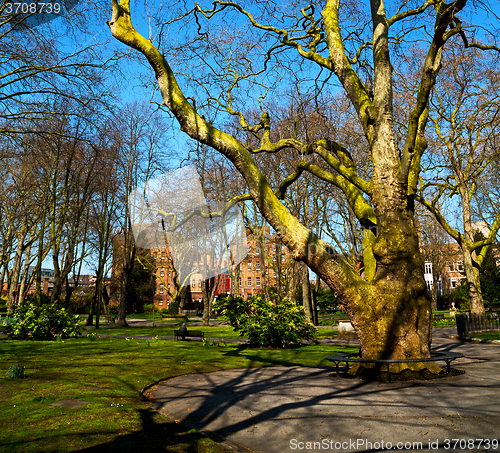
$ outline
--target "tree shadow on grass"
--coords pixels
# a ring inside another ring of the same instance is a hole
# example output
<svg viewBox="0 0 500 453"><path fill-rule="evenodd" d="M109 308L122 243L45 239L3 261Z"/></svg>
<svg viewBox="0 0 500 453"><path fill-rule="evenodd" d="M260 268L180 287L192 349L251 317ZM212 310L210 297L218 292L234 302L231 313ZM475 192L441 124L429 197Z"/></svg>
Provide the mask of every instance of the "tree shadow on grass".
<svg viewBox="0 0 500 453"><path fill-rule="evenodd" d="M170 421L162 421L155 410L147 408L137 410L141 418L142 425L141 429L130 434L118 436L111 441L96 446L83 449L77 451L81 453L102 453L107 452L134 453L159 453L164 452L197 453L219 452L226 451L209 440L206 436L199 432L177 423Z"/></svg>

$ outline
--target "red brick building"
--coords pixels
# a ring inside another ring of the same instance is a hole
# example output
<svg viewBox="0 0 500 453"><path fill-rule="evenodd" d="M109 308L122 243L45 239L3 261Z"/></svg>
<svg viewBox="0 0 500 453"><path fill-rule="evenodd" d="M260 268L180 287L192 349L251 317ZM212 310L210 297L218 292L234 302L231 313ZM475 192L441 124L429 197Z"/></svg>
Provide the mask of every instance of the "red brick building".
<svg viewBox="0 0 500 453"><path fill-rule="evenodd" d="M247 231L247 254L245 258L240 264L240 274L239 295L246 298L262 293L262 289L264 282L269 286L275 287L278 281L277 277L279 272L290 258L287 247L277 247L275 235L271 235L269 227L265 234L265 262L261 262L260 242ZM155 286L154 303L160 308L167 308L172 298L171 294L175 291L173 280L174 276L174 268L171 251L167 248L152 250L151 253L155 277ZM194 274L189 277L189 287L190 297L188 309L202 308L202 274ZM218 286L216 290L216 296L220 294L235 294L236 286L231 275L234 275L234 265L225 272L221 273ZM227 265L223 262L220 267L227 270Z"/></svg>

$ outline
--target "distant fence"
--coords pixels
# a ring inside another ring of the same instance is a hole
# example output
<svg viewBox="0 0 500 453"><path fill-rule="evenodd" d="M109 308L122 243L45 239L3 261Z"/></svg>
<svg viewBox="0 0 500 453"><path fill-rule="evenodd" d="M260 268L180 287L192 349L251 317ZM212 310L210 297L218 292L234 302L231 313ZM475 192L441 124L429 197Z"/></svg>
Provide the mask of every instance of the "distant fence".
<svg viewBox="0 0 500 453"><path fill-rule="evenodd" d="M465 313L455 315L456 320L457 330L459 336L466 336L470 332L487 331L496 330L500 330L500 321L497 316L494 318L490 315L483 316Z"/></svg>

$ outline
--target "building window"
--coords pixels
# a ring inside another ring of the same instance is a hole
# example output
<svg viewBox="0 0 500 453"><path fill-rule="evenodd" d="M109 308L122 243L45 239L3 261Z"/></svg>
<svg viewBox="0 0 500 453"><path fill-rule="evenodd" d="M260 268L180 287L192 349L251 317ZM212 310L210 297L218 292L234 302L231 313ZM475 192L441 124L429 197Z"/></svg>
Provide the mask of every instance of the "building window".
<svg viewBox="0 0 500 453"><path fill-rule="evenodd" d="M256 245L255 252L257 255L260 254L260 246Z"/></svg>
<svg viewBox="0 0 500 453"><path fill-rule="evenodd" d="M427 280L426 283L429 291L433 291L432 290L433 285L431 281Z"/></svg>
<svg viewBox="0 0 500 453"><path fill-rule="evenodd" d="M455 278L451 278L450 281L450 285L452 289L455 289L457 286L457 279Z"/></svg>
<svg viewBox="0 0 500 453"><path fill-rule="evenodd" d="M201 280L198 280L198 287L201 288Z"/></svg>
<svg viewBox="0 0 500 453"><path fill-rule="evenodd" d="M160 284L159 289L160 294L163 294L164 292L164 284Z"/></svg>
<svg viewBox="0 0 500 453"><path fill-rule="evenodd" d="M153 259L156 260L157 258L157 252L154 252L153 255Z"/></svg>
<svg viewBox="0 0 500 453"><path fill-rule="evenodd" d="M248 271L252 270L252 264L253 263L249 262L247 264L247 270L250 270Z"/></svg>
<svg viewBox="0 0 500 453"><path fill-rule="evenodd" d="M259 287L260 287L260 277L256 277L256 286Z"/></svg>
<svg viewBox="0 0 500 453"><path fill-rule="evenodd" d="M247 287L251 287L252 285L252 277L248 277L247 280Z"/></svg>
<svg viewBox="0 0 500 453"><path fill-rule="evenodd" d="M242 279L240 276L239 281L239 285L241 288L242 284Z"/></svg>
<svg viewBox="0 0 500 453"><path fill-rule="evenodd" d="M256 270L260 270L260 261L256 261Z"/></svg>
<svg viewBox="0 0 500 453"><path fill-rule="evenodd" d="M163 302L161 301L159 301L159 305L162 306L163 304Z"/></svg>
<svg viewBox="0 0 500 453"><path fill-rule="evenodd" d="M425 274L432 274L432 263L427 263L426 261L425 266Z"/></svg>
<svg viewBox="0 0 500 453"><path fill-rule="evenodd" d="M276 261L276 254L273 254L273 261Z"/></svg>
<svg viewBox="0 0 500 453"><path fill-rule="evenodd" d="M458 261L457 264L457 269L459 272L463 272L464 270L463 261Z"/></svg>
<svg viewBox="0 0 500 453"><path fill-rule="evenodd" d="M161 259L164 260L166 255L165 252L161 252Z"/></svg>
<svg viewBox="0 0 500 453"><path fill-rule="evenodd" d="M162 278L165 274L165 272L164 268L161 268L160 271L160 275Z"/></svg>

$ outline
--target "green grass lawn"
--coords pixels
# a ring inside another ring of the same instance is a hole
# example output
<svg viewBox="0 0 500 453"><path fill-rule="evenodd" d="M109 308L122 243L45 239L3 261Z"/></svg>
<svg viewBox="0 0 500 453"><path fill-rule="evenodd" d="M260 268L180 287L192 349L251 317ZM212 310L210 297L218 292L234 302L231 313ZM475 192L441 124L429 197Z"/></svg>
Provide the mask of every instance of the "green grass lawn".
<svg viewBox="0 0 500 453"><path fill-rule="evenodd" d="M99 329L82 329L82 334L87 335L93 333L105 335L115 334L135 336L155 337L156 336L174 336L174 332L179 327L159 325L157 326L140 326L120 327L116 326ZM235 338L241 338L239 332L235 332L231 326L213 326L209 327L197 326L188 326L188 330L200 330L204 332L206 338L214 339ZM329 339L338 333L336 329L318 329L315 335L315 339Z"/></svg>
<svg viewBox="0 0 500 453"><path fill-rule="evenodd" d="M476 338L491 340L500 340L500 331L491 331L493 332L477 333L479 334L473 333L475 334L470 334L471 337Z"/></svg>
<svg viewBox="0 0 500 453"><path fill-rule="evenodd" d="M96 330L97 329L90 329L82 330L83 334L94 332L98 334L118 334L123 335L146 336L152 337L159 336L174 336L174 331L180 328L177 326L165 326L160 324L156 326L136 326L124 327L114 326ZM196 326L192 327L188 325L188 330L200 330L205 332L205 338L239 338L239 333L234 331L231 327L219 326L208 327Z"/></svg>
<svg viewBox="0 0 500 453"><path fill-rule="evenodd" d="M228 368L301 365L312 366L327 365L325 357L332 354L353 351L358 348L319 345L283 350L262 350L244 349L235 345L205 347L201 342L150 341L113 338L99 338L97 334L94 339L87 337L56 342L17 341L0 338L0 352L2 359L0 370L0 400L2 409L0 413L0 452L60 452L83 451L90 453L114 451L127 452L195 452L202 453L226 451L196 431L186 429L158 414L140 401L139 396L143 388L161 379L189 373L201 373ZM91 401L88 405L73 409L49 406L48 403L64 399ZM9 379L5 377L7 370L14 365L24 365L27 379Z"/></svg>

